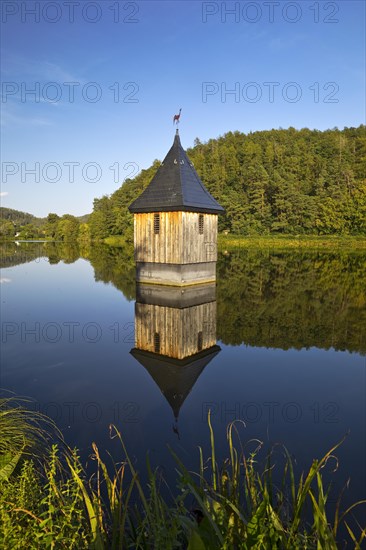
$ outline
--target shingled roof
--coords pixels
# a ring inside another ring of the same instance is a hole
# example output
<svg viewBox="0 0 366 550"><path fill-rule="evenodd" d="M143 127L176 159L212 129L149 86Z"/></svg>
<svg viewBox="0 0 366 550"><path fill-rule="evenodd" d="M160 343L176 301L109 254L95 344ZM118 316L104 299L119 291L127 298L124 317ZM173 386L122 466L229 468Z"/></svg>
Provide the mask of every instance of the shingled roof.
<svg viewBox="0 0 366 550"><path fill-rule="evenodd" d="M225 211L207 190L200 179L190 160L181 145L178 131L177 129L173 145L150 183L147 187L141 194L129 207L130 212L136 213L160 212L165 211L186 211L218 214Z"/></svg>

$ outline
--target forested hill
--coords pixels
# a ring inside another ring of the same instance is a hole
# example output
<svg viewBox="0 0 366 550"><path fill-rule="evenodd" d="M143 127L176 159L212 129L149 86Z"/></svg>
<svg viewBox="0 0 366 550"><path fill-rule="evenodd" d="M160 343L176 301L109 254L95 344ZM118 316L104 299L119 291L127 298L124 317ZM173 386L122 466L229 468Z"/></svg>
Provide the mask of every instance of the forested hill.
<svg viewBox="0 0 366 550"><path fill-rule="evenodd" d="M90 214L77 217L67 214L61 217L54 213L48 214L47 218L39 218L28 213L4 207L0 207L0 239L12 239L16 237L20 239L50 239L71 241L75 241L79 239L83 241L88 240L90 233L87 224Z"/></svg>
<svg viewBox="0 0 366 550"><path fill-rule="evenodd" d="M20 226L28 224L40 225L45 222L45 219L35 217L32 214L4 207L0 207L0 218L4 220L8 220L12 222L16 225L20 225Z"/></svg>
<svg viewBox="0 0 366 550"><path fill-rule="evenodd" d="M219 217L219 230L239 234L258 234L279 233L302 234L345 234L366 235L366 127L362 125L357 128L336 129L324 131L291 128L250 133L230 132L221 137L202 143L196 138L194 147L187 152L203 182L212 194L226 209L225 215ZM127 210L128 206L150 182L161 162L155 160L151 167L142 171L133 180L128 180L109 197L105 196L94 201L94 210L89 220L92 238L103 238L109 235L132 235L132 217ZM162 150L162 157L168 152Z"/></svg>

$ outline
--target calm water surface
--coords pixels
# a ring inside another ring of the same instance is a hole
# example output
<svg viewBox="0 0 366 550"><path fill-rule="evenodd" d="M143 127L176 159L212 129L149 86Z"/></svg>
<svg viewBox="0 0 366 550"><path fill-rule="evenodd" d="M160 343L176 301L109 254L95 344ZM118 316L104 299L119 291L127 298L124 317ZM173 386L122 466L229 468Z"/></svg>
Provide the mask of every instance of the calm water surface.
<svg viewBox="0 0 366 550"><path fill-rule="evenodd" d="M89 455L92 440L118 458L118 445L109 439L108 426L114 422L121 431L131 454L144 472L147 451L153 464L161 466L168 480L175 480L174 465L166 444L179 452L188 467L198 468L198 445L208 454L207 410L211 409L219 456L226 456L226 424L235 419L243 420L240 430L242 440L260 439L266 449L275 443L284 443L296 460L299 470L309 466L313 458L321 456L349 432L347 439L338 451L339 468L334 477L334 499L350 476L351 482L344 501L366 498L365 482L366 298L366 254L358 252L278 252L243 250L219 255L216 292L209 291L207 308L203 297L197 304L183 303L189 309L189 324L180 317L182 306L176 296L165 298L164 309L155 307L156 296L143 293L144 308L135 307L136 290L133 259L127 251L105 247L81 250L65 245L30 243L8 244L1 247L2 355L1 388L33 398L33 406L54 418L71 446L78 446L85 461ZM196 321L203 310L208 334L219 347L200 354L201 360L183 366L151 359L151 355L130 354L135 345L135 330L149 338L152 322L163 324L167 307L176 314L177 346L184 346L197 328ZM254 443L247 443L248 452L254 448Z"/></svg>

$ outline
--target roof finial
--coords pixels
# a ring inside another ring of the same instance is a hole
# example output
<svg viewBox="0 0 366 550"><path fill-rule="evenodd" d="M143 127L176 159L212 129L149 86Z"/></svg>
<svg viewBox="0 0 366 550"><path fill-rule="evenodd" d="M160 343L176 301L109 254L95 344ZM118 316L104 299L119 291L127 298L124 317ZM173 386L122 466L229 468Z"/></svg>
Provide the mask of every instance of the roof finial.
<svg viewBox="0 0 366 550"><path fill-rule="evenodd" d="M179 124L182 108L180 108L179 113L180 114L175 114L173 118L173 126L174 124L174 123Z"/></svg>

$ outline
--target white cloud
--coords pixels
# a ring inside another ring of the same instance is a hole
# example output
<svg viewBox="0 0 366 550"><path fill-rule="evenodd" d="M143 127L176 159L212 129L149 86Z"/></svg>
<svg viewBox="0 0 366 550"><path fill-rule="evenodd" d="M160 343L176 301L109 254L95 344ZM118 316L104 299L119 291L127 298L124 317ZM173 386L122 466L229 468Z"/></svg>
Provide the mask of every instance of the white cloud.
<svg viewBox="0 0 366 550"><path fill-rule="evenodd" d="M0 278L0 284L9 283L11 282L11 279L7 278Z"/></svg>
<svg viewBox="0 0 366 550"><path fill-rule="evenodd" d="M9 195L9 192L0 192L0 197L4 197Z"/></svg>

